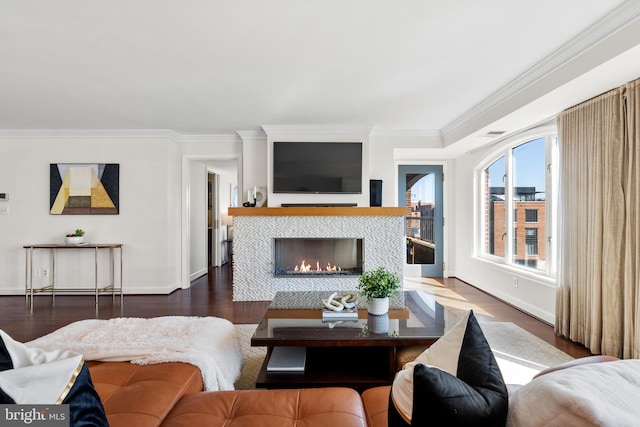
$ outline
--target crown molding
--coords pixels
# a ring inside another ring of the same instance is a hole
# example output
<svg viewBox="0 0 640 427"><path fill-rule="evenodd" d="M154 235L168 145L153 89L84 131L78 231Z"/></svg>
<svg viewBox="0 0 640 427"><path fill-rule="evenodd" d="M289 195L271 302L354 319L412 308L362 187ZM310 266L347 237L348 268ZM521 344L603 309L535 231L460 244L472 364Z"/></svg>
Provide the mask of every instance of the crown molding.
<svg viewBox="0 0 640 427"><path fill-rule="evenodd" d="M163 130L158 130L0 130L0 139L21 138L46 138L50 139L61 138L65 139L88 138L166 138L178 143L197 142L209 142L213 143L236 142L239 138L234 134L191 135L183 135L171 130Z"/></svg>
<svg viewBox="0 0 640 427"><path fill-rule="evenodd" d="M452 135L461 130L488 112L497 107L538 82L604 40L623 29L640 18L640 3L636 0L628 0L597 22L584 31L574 37L558 49L479 103L442 128L442 135L445 141Z"/></svg>
<svg viewBox="0 0 640 427"><path fill-rule="evenodd" d="M439 130L404 130L382 129L376 128L371 135L371 139L380 142L399 142L405 144L420 144L425 146L422 148L442 148L443 141L441 133Z"/></svg>
<svg viewBox="0 0 640 427"><path fill-rule="evenodd" d="M260 130L260 131L237 131L238 136L242 139L242 142L248 142L267 143L267 136L264 131Z"/></svg>
<svg viewBox="0 0 640 427"><path fill-rule="evenodd" d="M0 130L0 138L63 138L67 139L72 138L167 138L178 141L182 141L182 136L171 130L72 130Z"/></svg>
<svg viewBox="0 0 640 427"><path fill-rule="evenodd" d="M238 134L204 134L202 135L180 135L180 142L185 143L236 143L241 142Z"/></svg>
<svg viewBox="0 0 640 427"><path fill-rule="evenodd" d="M270 136L278 135L279 136L306 135L357 135L365 137L368 137L374 129L374 125L263 125L262 127L265 133Z"/></svg>

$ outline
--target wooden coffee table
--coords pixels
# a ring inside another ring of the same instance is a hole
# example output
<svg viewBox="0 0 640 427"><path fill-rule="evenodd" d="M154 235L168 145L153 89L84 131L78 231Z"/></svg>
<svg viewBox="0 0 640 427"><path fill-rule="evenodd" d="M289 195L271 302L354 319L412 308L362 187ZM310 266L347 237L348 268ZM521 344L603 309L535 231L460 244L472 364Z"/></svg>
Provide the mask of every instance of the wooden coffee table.
<svg viewBox="0 0 640 427"><path fill-rule="evenodd" d="M299 292L278 292L251 339L251 346L267 346L268 352L255 383L257 388L287 388L341 386L362 390L375 386L391 384L396 371L397 356L403 347L416 346L429 347L457 322L458 318L441 305L430 295L420 291L406 291L391 300L388 318L368 315L366 304L362 302L358 304L358 320L331 323L322 321L321 299L327 297L327 292L303 291ZM267 370L267 366L275 347L306 347L306 362L303 372L276 372Z"/></svg>

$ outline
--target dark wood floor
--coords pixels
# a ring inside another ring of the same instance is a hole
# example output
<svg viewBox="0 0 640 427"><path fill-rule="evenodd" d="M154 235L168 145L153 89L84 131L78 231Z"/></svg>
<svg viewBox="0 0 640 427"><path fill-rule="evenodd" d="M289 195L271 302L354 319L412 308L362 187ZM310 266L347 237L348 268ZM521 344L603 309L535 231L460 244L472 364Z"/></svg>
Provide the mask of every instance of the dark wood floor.
<svg viewBox="0 0 640 427"><path fill-rule="evenodd" d="M97 315L94 306L94 297L86 295L57 296L53 306L50 296L36 295L33 313L28 310L24 296L0 296L0 328L18 341L25 342L43 335L74 321L91 318L108 319L114 317L150 317L174 315L187 316L215 316L225 318L237 324L253 324L259 322L270 302L232 302L231 268L227 265L210 270L209 274L194 281L189 289L176 291L168 295L126 295L121 309L118 297L114 305L110 296L101 296ZM457 279L406 279L405 283L406 289L421 289L435 295L439 302L459 314L471 308L480 320L488 321L512 322L576 358L591 354L582 346L555 335L552 326L524 313Z"/></svg>

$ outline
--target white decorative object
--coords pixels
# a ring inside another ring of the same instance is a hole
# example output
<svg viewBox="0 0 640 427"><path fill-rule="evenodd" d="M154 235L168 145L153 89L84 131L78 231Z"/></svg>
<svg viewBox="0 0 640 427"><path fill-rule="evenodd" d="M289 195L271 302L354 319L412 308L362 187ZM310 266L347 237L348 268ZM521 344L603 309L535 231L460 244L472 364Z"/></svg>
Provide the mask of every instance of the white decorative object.
<svg viewBox="0 0 640 427"><path fill-rule="evenodd" d="M324 307L332 311L341 311L344 309L344 305L336 299L337 293L338 292L334 292L326 299L322 299L322 303Z"/></svg>
<svg viewBox="0 0 640 427"><path fill-rule="evenodd" d="M343 306L348 309L356 307L356 306L358 302L358 293L356 292L345 292L338 296Z"/></svg>
<svg viewBox="0 0 640 427"><path fill-rule="evenodd" d="M389 297L384 297L382 298L371 298L369 301L368 312L373 315L382 315L388 313L389 305Z"/></svg>
<svg viewBox="0 0 640 427"><path fill-rule="evenodd" d="M337 292L333 292L327 299L322 299L321 301L324 309L335 312L341 312L346 309L348 310L355 309L358 301L357 298L357 292L346 292L339 294ZM356 315L357 318L357 310L352 310Z"/></svg>
<svg viewBox="0 0 640 427"><path fill-rule="evenodd" d="M266 205L267 197L267 191L265 187L254 187L254 190L256 207L262 207Z"/></svg>
<svg viewBox="0 0 640 427"><path fill-rule="evenodd" d="M84 239L84 236L67 236L65 239L66 243L69 244L73 244L75 245L83 243Z"/></svg>

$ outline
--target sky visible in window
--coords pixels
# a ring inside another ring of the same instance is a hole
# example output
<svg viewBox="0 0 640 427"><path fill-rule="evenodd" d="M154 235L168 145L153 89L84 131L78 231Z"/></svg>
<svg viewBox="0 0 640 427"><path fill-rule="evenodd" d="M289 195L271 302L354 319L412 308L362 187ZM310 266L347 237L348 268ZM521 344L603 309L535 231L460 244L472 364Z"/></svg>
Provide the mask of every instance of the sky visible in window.
<svg viewBox="0 0 640 427"><path fill-rule="evenodd" d="M539 138L514 148L513 153L515 179L513 185L516 187L536 187L536 200L544 200L545 196L545 138Z"/></svg>
<svg viewBox="0 0 640 427"><path fill-rule="evenodd" d="M518 146L513 149L515 178L513 184L516 187L536 187L537 199L544 199L545 185L545 138L540 138ZM505 169L505 157L501 157L489 167L489 185L492 187L504 187L503 177Z"/></svg>
<svg viewBox="0 0 640 427"><path fill-rule="evenodd" d="M419 201L423 203L431 203L435 204L434 199L434 178L433 174L427 174L412 186L412 201L415 202Z"/></svg>

